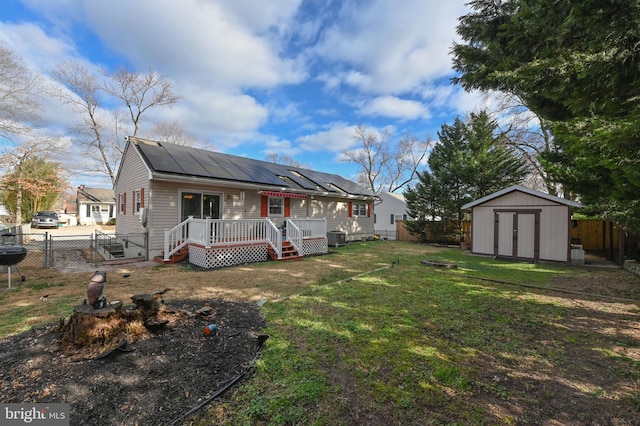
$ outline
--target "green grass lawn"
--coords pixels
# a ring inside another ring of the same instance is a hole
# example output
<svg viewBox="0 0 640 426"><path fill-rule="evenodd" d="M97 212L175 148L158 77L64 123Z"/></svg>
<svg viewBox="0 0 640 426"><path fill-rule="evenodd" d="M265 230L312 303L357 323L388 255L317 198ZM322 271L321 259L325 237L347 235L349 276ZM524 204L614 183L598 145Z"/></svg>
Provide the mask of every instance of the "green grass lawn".
<svg viewBox="0 0 640 426"><path fill-rule="evenodd" d="M111 298L125 300L131 295L158 289L159 277L172 280L172 297L176 299L214 294L237 295L235 299L255 302L269 294L263 308L269 337L252 373L218 400L198 412L194 424L265 425L289 425L570 424L635 424L640 413L640 277L618 270L595 270L548 263L529 264L496 260L470 255L457 248L441 248L402 242L380 241L347 244L323 256L307 258L300 262L268 262L208 272L195 272L175 266L134 271L126 278L114 273L110 279ZM0 337L67 316L70 308L85 296L86 274L58 274L50 269L31 276L21 287L0 294ZM456 263L457 268L448 270L421 265L421 260L438 260ZM47 303L37 300L45 290L53 295Z"/></svg>
<svg viewBox="0 0 640 426"><path fill-rule="evenodd" d="M638 306L593 300L586 296L561 294L512 284L517 283L546 287L560 276L573 277L590 272L556 264L524 264L471 256L457 249L430 249L408 255L399 244L389 244L370 265L378 271L349 280L323 284L298 296L264 306L270 339L259 361L255 376L235 391L229 401L211 408L202 424L213 421L230 424L313 424L322 425L353 424L534 424L552 419L560 423L600 422L601 413L629 412L640 417L640 402L640 341L621 331L640 319ZM371 257L372 244L352 244L340 250L340 256ZM425 258L456 262L458 269L445 271L419 264ZM618 317L620 334L606 331ZM400 260L398 265L380 270L380 265Z"/></svg>

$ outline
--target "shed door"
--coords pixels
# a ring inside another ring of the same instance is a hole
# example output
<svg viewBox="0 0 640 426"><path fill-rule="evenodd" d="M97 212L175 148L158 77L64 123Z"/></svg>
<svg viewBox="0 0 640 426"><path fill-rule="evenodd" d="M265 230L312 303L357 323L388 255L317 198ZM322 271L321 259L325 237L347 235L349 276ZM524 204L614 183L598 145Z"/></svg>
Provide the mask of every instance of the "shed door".
<svg viewBox="0 0 640 426"><path fill-rule="evenodd" d="M535 214L516 214L517 221L517 226L514 232L516 233L515 237L517 246L516 257L535 259Z"/></svg>
<svg viewBox="0 0 640 426"><path fill-rule="evenodd" d="M494 255L499 256L524 258L537 260L539 256L539 211L495 211L494 244Z"/></svg>
<svg viewBox="0 0 640 426"><path fill-rule="evenodd" d="M496 222L497 233L496 246L493 250L497 256L505 256L510 257L514 255L513 247L514 217L514 212L499 212L496 215L497 224Z"/></svg>

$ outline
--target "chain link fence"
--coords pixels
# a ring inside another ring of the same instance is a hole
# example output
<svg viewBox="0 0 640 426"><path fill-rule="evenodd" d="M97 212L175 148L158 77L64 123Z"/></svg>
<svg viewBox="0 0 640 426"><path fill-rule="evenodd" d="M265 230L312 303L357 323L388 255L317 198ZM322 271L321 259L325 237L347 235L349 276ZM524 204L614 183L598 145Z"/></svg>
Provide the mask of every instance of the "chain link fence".
<svg viewBox="0 0 640 426"><path fill-rule="evenodd" d="M148 254L147 234L143 233L135 234L126 234L106 233L99 231L91 234L63 235L57 235L53 233L22 233L20 227L4 229L0 234L0 245L18 245L26 248L28 256L16 267L21 268L52 268L61 269L85 266L97 267L101 265L110 264L125 263L136 259L145 260ZM7 272L7 266L3 266L2 272Z"/></svg>

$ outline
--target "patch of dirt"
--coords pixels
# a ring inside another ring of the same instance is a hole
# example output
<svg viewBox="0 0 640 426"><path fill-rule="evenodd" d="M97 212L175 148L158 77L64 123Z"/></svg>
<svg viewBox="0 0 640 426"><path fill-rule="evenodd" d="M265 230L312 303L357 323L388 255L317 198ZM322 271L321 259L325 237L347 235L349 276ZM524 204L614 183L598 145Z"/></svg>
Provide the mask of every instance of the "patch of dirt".
<svg viewBox="0 0 640 426"><path fill-rule="evenodd" d="M215 319L198 316L195 312L205 305L205 301L168 301L163 308L174 318L165 326L144 338L127 344L105 356L105 351L100 351L101 357L94 351L70 350L63 342L65 337L56 325L34 330L0 340L0 393L3 403L70 403L71 425L142 425L169 424L200 404L250 367L259 349L260 333L265 323L257 304L212 300L207 303L213 310ZM217 327L216 331L207 336L202 330L214 320Z"/></svg>

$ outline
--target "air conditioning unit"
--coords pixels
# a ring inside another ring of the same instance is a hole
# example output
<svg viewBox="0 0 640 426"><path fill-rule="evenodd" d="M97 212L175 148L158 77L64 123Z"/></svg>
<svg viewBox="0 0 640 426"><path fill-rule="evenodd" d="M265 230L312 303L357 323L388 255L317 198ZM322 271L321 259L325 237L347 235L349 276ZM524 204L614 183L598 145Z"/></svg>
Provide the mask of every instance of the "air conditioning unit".
<svg viewBox="0 0 640 426"><path fill-rule="evenodd" d="M341 246L346 244L346 233L342 231L336 231L327 231L328 246L332 246L336 247Z"/></svg>

